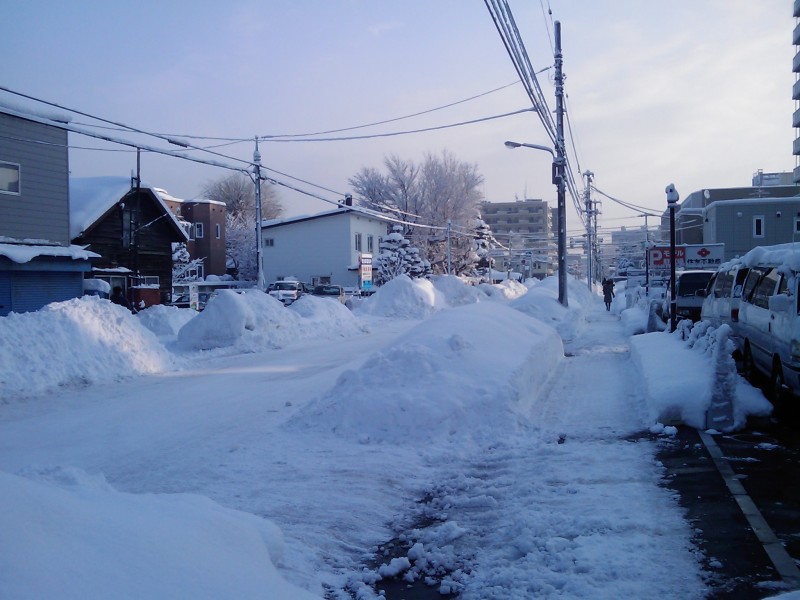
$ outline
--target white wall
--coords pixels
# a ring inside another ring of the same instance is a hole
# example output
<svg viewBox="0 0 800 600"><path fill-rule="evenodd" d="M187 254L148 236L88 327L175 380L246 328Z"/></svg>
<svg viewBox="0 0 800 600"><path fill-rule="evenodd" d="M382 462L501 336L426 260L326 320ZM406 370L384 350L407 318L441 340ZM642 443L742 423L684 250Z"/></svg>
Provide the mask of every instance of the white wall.
<svg viewBox="0 0 800 600"><path fill-rule="evenodd" d="M357 269L359 253L355 248L355 233L362 233L362 252L367 253L367 236L371 234L374 238L374 254L378 253L379 238L385 237L387 230L386 223L366 216L343 210L337 213L271 225L262 230L263 268L265 281L269 283L279 278L292 276L309 283L316 277L325 276L330 278L331 283L354 288L359 282ZM269 239L274 241L272 246L266 245Z"/></svg>

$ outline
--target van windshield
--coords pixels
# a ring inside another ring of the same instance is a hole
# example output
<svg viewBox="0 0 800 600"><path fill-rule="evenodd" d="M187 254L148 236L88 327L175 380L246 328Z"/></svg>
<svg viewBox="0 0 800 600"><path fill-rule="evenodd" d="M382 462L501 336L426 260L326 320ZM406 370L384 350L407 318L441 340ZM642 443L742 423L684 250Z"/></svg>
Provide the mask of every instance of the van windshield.
<svg viewBox="0 0 800 600"><path fill-rule="evenodd" d="M677 291L679 296L695 296L698 291L705 289L713 273L685 273L681 275L677 284Z"/></svg>
<svg viewBox="0 0 800 600"><path fill-rule="evenodd" d="M276 282L274 285L274 289L279 290L297 290L299 284L296 282Z"/></svg>

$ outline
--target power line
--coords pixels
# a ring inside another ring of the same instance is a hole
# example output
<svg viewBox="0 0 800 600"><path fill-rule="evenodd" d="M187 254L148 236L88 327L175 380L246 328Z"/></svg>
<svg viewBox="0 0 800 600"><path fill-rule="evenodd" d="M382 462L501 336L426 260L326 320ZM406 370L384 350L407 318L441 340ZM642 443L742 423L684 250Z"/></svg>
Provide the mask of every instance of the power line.
<svg viewBox="0 0 800 600"><path fill-rule="evenodd" d="M413 130L356 136L352 136L328 138L305 138L301 139L265 138L259 137L259 141L272 142L323 142L360 140L390 137L435 131L484 122L516 115L535 110L530 108L526 108L515 111L451 124Z"/></svg>
<svg viewBox="0 0 800 600"><path fill-rule="evenodd" d="M391 123L423 115L428 114L474 100L510 87L519 84L519 80L510 83L476 95L457 101L437 107L399 117L374 122L362 125L311 133L295 134L277 134L260 136L260 139L268 140L274 138L294 137L296 138L337 133Z"/></svg>

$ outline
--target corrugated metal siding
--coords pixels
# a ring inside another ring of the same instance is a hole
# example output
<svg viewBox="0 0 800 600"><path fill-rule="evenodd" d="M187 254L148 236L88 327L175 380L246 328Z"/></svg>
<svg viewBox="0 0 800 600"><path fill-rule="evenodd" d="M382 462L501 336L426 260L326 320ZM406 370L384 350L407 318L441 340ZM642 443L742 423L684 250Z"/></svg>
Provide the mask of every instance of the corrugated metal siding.
<svg viewBox="0 0 800 600"><path fill-rule="evenodd" d="M4 272L0 272L0 316L7 316L11 311L11 277L10 273Z"/></svg>
<svg viewBox="0 0 800 600"><path fill-rule="evenodd" d="M20 195L0 194L0 235L18 239L44 239L64 245L69 244L69 206L67 132L62 129L30 121L0 112L0 161L21 164Z"/></svg>
<svg viewBox="0 0 800 600"><path fill-rule="evenodd" d="M10 274L10 312L24 313L37 310L52 302L65 301L82 295L82 273L70 272L41 272L32 271L28 272L15 272ZM0 295L2 295L3 280L0 278Z"/></svg>

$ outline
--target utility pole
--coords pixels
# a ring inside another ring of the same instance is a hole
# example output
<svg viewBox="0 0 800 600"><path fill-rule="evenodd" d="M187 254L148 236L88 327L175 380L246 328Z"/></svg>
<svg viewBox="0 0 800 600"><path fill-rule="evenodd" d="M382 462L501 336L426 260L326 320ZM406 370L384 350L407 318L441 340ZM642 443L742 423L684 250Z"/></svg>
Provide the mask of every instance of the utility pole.
<svg viewBox="0 0 800 600"><path fill-rule="evenodd" d="M563 83L564 79L562 69L563 58L561 48L561 26L560 21L555 21L554 25L555 49L555 85L556 107L556 133L555 156L557 195L558 238L558 300L564 307L568 307L566 260L566 219L565 196L565 167L566 163L563 122L564 118L563 95Z"/></svg>
<svg viewBox="0 0 800 600"><path fill-rule="evenodd" d="M447 224L447 274L451 276L451 225L452 223L450 219L448 219Z"/></svg>
<svg viewBox="0 0 800 600"><path fill-rule="evenodd" d="M261 192L261 177L260 173L261 163L261 156L258 147L258 138L256 135L255 140L255 148L253 156L253 170L255 177L256 220L256 245L257 267L257 288L262 291L266 289L263 270L262 249L262 233L261 229L262 219Z"/></svg>
<svg viewBox="0 0 800 600"><path fill-rule="evenodd" d="M586 224L586 229L587 243L586 247L587 259L587 283L589 291L592 292L593 266L593 253L594 247L593 243L592 220L592 206L591 202L590 191L593 173L587 170L583 175L586 179L585 196Z"/></svg>

